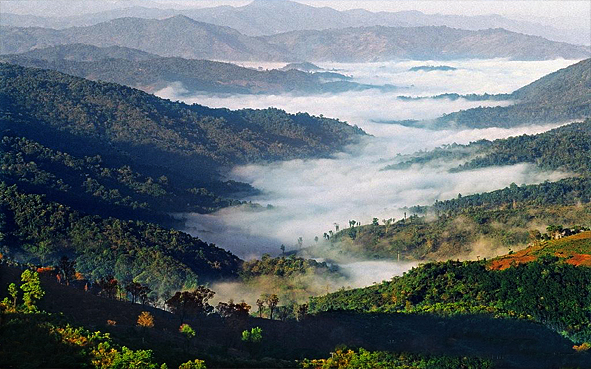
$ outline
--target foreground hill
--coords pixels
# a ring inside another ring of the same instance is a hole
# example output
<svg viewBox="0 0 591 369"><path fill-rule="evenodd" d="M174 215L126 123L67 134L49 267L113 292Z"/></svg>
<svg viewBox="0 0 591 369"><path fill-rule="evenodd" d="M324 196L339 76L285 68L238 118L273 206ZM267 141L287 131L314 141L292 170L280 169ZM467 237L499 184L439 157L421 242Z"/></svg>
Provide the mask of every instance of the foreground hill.
<svg viewBox="0 0 591 369"><path fill-rule="evenodd" d="M591 256L590 232L553 241L547 241L542 246L546 251L537 251L538 259L520 260L512 255L490 261L457 262L453 261L424 264L388 282L366 288L342 291L311 299L310 307L312 311L348 310L363 312L433 313L442 315L475 314L488 314L499 317L509 317L537 321L569 337L576 343L589 342L591 338L591 322L586 310L591 302L591 291L588 286L591 281L591 269L583 263L574 263L573 260ZM505 258L514 262L503 268ZM576 249L576 255L571 254Z"/></svg>
<svg viewBox="0 0 591 369"><path fill-rule="evenodd" d="M184 233L163 228L154 224L136 221L124 221L114 218L106 218L80 213L62 204L49 201L43 196L23 193L15 186L9 186L0 181L0 239L3 257L43 265L57 265L61 257L67 256L76 261L76 270L92 282L105 278L114 277L123 283L133 281L149 287L154 292L149 295L153 298L169 297L178 289L195 287L199 283L227 278L236 277L241 263L240 259L228 252Z"/></svg>
<svg viewBox="0 0 591 369"><path fill-rule="evenodd" d="M98 46L116 46L128 47L163 56L205 59L247 61L318 61L359 62L393 60L402 58L423 60L432 59L495 58L502 57L517 60L542 60L559 58L578 59L589 57L589 48L551 41L535 36L530 36L499 29L472 31L443 27L384 27L380 26L310 31L295 31L276 35L257 37L246 36L231 28L199 22L182 15L172 17L161 20L134 18L120 18L90 26L62 29L4 27L0 28L3 39L0 49L0 53L19 53L38 48L63 44L82 43Z"/></svg>
<svg viewBox="0 0 591 369"><path fill-rule="evenodd" d="M5 148L3 178L10 183L26 183L38 193L46 193L61 201L66 192L77 198L77 209L89 212L97 211L90 204L103 200L106 210L111 205L124 205L134 208L146 202L148 208L157 211L185 211L194 206L214 208L227 204L216 199L216 194L224 196L249 188L232 182L220 183L218 171L235 164L322 156L341 149L365 133L340 121L301 114L292 115L276 109L231 111L168 101L140 91L114 84L94 82L56 72L15 66L2 63L0 67L0 111L2 115Z"/></svg>
<svg viewBox="0 0 591 369"><path fill-rule="evenodd" d="M510 98L517 101L514 105L503 107L474 108L445 115L435 121L435 126L444 127L451 125L479 128L490 127L508 127L527 124L537 124L557 122L563 122L591 117L591 59L587 59L580 62L550 74L528 85L517 90L511 94Z"/></svg>
<svg viewBox="0 0 591 369"><path fill-rule="evenodd" d="M198 331L196 339L186 341L178 331L179 316L148 306L96 296L89 292L58 284L50 273L41 273L41 284L46 293L38 306L47 311L64 315L4 313L0 329L8 334L0 335L0 344L11 349L0 351L0 359L11 364L22 363L23 357L27 357L27 362L66 368L78 368L98 352L92 350L101 340L102 336L87 340L75 338L79 335L93 336L92 332L67 330L66 324L80 325L111 334L112 347L119 348L124 345L135 350L152 349L154 362L166 362L172 368L183 362L197 358L205 360L208 367L301 367L295 360L326 357L337 347L350 346L390 352L393 363L447 369L475 369L494 368L525 368L582 367L589 359L589 353L573 351L571 341L537 323L514 319L497 319L484 315L467 315L459 314L452 316L418 313L391 314L386 313L326 312L305 315L298 321L291 319L284 321L256 318L246 316L190 315L184 320ZM11 282L19 283L19 275L23 270L0 264L0 297L6 296L7 284ZM240 340L242 331L259 326L262 330L262 341L254 347ZM137 318L143 310L154 315L154 327L144 330L137 329ZM69 352L68 361L57 353Z"/></svg>
<svg viewBox="0 0 591 369"><path fill-rule="evenodd" d="M151 92L175 85L178 94L193 94L199 92L228 93L272 94L293 92L298 93L323 93L372 88L391 88L395 86L377 86L360 84L348 81L349 77L336 73L308 73L292 68L288 70L257 70L238 66L234 64L203 60L176 58L166 58L123 47L99 47L81 44L71 44L32 50L21 54L0 56L0 60L24 66L55 70L68 74L90 79L117 83Z"/></svg>

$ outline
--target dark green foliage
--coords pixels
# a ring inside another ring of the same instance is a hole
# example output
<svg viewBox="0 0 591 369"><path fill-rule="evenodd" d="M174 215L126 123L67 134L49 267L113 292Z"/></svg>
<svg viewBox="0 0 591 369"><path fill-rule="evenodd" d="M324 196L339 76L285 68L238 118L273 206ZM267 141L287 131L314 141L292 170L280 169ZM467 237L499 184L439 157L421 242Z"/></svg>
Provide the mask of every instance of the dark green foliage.
<svg viewBox="0 0 591 369"><path fill-rule="evenodd" d="M279 257L273 258L266 254L259 259L254 259L243 263L239 273L241 278L246 281L261 276L276 276L285 278L289 278L301 275L321 275L328 276L327 274L339 275L337 266L330 266L324 262L318 262L312 259L306 259L293 256L287 257Z"/></svg>
<svg viewBox="0 0 591 369"><path fill-rule="evenodd" d="M188 94L204 91L212 93L246 93L255 94L260 93L273 94L290 92L307 93L325 93L379 87L350 82L346 76L336 73L323 72L319 73L309 73L297 70L259 70L243 67L233 64L213 61L177 58L165 58L154 55L143 56L139 50L117 47L101 48L89 45L77 44L75 45L61 45L44 49L37 49L18 55L3 55L1 60L27 67L33 67L53 70L80 77L116 83L141 89L150 92L174 85L183 84L176 93L182 93L183 87Z"/></svg>
<svg viewBox="0 0 591 369"><path fill-rule="evenodd" d="M362 131L337 120L314 117L304 113L292 115L277 109L232 111L225 109L212 109L198 105L188 105L161 99L137 90L113 84L93 82L55 72L20 67L3 63L0 67L0 87L2 106L2 119L6 121L7 127L15 130L35 129L51 132L55 135L68 133L83 142L96 142L85 149L85 155L97 149L99 144L110 149L106 151L119 150L128 154L137 164L167 166L199 176L215 163L227 165L264 160L273 160L325 155L353 141Z"/></svg>
<svg viewBox="0 0 591 369"><path fill-rule="evenodd" d="M108 334L90 331L81 327L71 327L62 316L42 312L25 314L19 313L7 314L6 320L0 328L1 332L0 337L0 362L8 367L23 368L42 368L46 367L75 368L116 369L131 368L155 369L159 367L153 360L151 350L132 350L124 346L120 347L113 344Z"/></svg>
<svg viewBox="0 0 591 369"><path fill-rule="evenodd" d="M314 117L304 113L292 115L278 109L233 111L172 102L129 88L113 84L94 82L54 72L20 67L2 63L0 67L0 119L2 123L2 181L21 184L26 191L45 194L78 210L102 215L159 220L154 212L189 211L207 212L235 203L221 198L240 191L253 191L249 186L231 181L221 183L218 171L234 164L326 155L355 140L364 132L337 120Z"/></svg>
<svg viewBox="0 0 591 369"><path fill-rule="evenodd" d="M516 317L534 320L568 336L575 342L591 341L591 268L575 266L557 262L556 258L543 256L540 260L502 270L488 270L485 262L461 262L429 263L413 269L401 277L394 277L392 281L365 288L341 291L324 296L310 299L310 311L315 312L335 310L352 310L362 312L376 311L383 312L419 312L445 314L447 315L481 313L510 317Z"/></svg>
<svg viewBox="0 0 591 369"><path fill-rule="evenodd" d="M240 260L230 253L182 232L166 229L154 224L137 221L124 221L117 219L83 215L61 204L45 201L44 196L22 194L15 187L0 183L0 206L7 218L3 231L6 237L2 245L6 256L21 260L55 265L64 254L76 260L76 269L92 281L111 276L123 282L134 281L150 287L156 296L167 296L182 286L189 287L196 286L198 282L234 276L238 271Z"/></svg>
<svg viewBox="0 0 591 369"><path fill-rule="evenodd" d="M521 163L533 163L542 169L551 170L560 170L569 171L581 174L589 174L591 170L591 119L584 122L571 124L536 135L525 135L498 140L485 144L476 143L479 156L456 168L457 171L493 166L511 165ZM466 147L467 151L471 148L472 144Z"/></svg>
<svg viewBox="0 0 591 369"><path fill-rule="evenodd" d="M102 156L75 156L66 152L52 149L32 140L5 132L0 143L0 179L10 184L15 184L29 192L45 194L50 198L67 204L79 210L102 215L115 215L119 217L130 217L156 219L162 219L156 213L187 211L206 212L238 202L222 199L204 188L183 188L184 182L178 185L163 175L156 178L135 171L129 166L112 167L105 163ZM215 182L207 186L217 188L224 184ZM126 157L111 161L125 162Z"/></svg>

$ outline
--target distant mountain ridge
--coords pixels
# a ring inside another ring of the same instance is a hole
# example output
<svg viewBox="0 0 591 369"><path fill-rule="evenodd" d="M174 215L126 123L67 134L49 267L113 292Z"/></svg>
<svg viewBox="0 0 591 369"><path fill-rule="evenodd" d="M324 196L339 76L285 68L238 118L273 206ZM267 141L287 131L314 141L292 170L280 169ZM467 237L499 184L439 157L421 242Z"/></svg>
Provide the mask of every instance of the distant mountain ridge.
<svg viewBox="0 0 591 369"><path fill-rule="evenodd" d="M263 94L290 93L304 94L313 93L336 93L345 91L369 89L394 90L396 86L386 85L382 86L361 84L349 81L350 77L338 73L322 71L317 67L318 72L310 73L297 69L304 67L310 68L311 63L291 64L279 70L257 70L228 63L206 60L186 59L175 57L161 57L134 49L116 46L102 48L83 44L70 44L32 50L21 54L0 56L0 60L24 66L55 70L64 73L90 79L117 83L151 92L172 86L176 86L175 92L179 95L202 92L215 93Z"/></svg>
<svg viewBox="0 0 591 369"><path fill-rule="evenodd" d="M589 57L590 48L551 41L539 37L520 34L500 29L491 29L479 31L468 31L441 26L437 27L385 27L381 26L337 29L318 31L296 31L269 36L255 37L246 36L231 28L199 22L181 15L161 20L134 18L121 18L91 26L62 29L1 27L2 40L0 53L20 53L44 47L66 44L81 43L102 47L117 46L133 48L149 53L165 56L200 59L244 61L308 61L361 62L400 59L419 59L507 58L518 60L542 60L559 58L580 59Z"/></svg>
<svg viewBox="0 0 591 369"><path fill-rule="evenodd" d="M539 36L555 41L589 45L588 30L575 28L566 24L561 29L534 21L513 20L497 14L471 16L435 14L426 14L418 11L380 12L373 12L361 9L339 11L328 7L317 7L290 1L267 1L255 0L249 4L235 7L226 5L199 9L157 9L144 6L137 6L82 15L62 17L50 17L30 16L6 13L0 15L0 23L5 26L64 28L75 26L88 26L122 17L136 17L150 19L161 19L176 15L185 15L198 21L231 27L246 35L255 36L269 35L291 31L370 26L408 27L425 26L445 26L470 30L481 30L491 28L502 28L515 32Z"/></svg>

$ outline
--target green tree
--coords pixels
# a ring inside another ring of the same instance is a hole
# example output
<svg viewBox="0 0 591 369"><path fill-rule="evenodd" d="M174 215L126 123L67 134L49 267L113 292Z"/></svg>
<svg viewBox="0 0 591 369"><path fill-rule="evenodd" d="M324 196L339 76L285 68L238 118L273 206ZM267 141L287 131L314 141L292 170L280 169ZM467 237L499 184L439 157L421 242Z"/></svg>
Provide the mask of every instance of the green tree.
<svg viewBox="0 0 591 369"><path fill-rule="evenodd" d="M202 360L196 359L193 361L189 361L180 365L179 368L180 369L205 369L207 368L204 361Z"/></svg>
<svg viewBox="0 0 591 369"><path fill-rule="evenodd" d="M24 283L19 287L24 291L23 298L24 306L28 311L32 312L37 310L36 303L43 297L45 293L42 289L40 283L39 276L37 272L33 272L29 270L25 270L21 275L21 281Z"/></svg>
<svg viewBox="0 0 591 369"><path fill-rule="evenodd" d="M258 343L260 343L262 339L262 329L259 327L255 327L250 330L246 330L242 332L242 338L241 338L243 342Z"/></svg>
<svg viewBox="0 0 591 369"><path fill-rule="evenodd" d="M186 349L188 349L190 342L196 335L196 333L194 329L189 325L185 323L179 327L179 331L185 338L185 345Z"/></svg>

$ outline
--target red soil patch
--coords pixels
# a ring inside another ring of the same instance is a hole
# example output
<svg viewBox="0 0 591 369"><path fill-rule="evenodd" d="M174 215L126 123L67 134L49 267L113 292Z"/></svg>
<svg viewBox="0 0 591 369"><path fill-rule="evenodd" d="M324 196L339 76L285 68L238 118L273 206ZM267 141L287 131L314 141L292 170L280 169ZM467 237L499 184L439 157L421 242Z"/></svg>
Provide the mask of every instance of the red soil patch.
<svg viewBox="0 0 591 369"><path fill-rule="evenodd" d="M507 256L501 259L497 259L490 262L489 269L492 270L503 270L515 265L527 263L535 260L536 257L529 255L517 256L517 254L513 255Z"/></svg>
<svg viewBox="0 0 591 369"><path fill-rule="evenodd" d="M591 266L591 255L587 254L573 254L571 258L570 258L565 262L576 266Z"/></svg>

